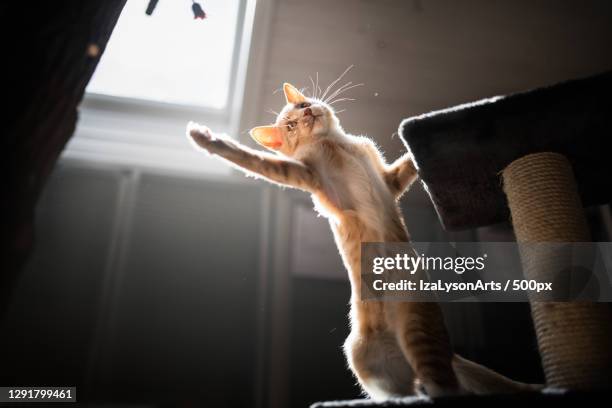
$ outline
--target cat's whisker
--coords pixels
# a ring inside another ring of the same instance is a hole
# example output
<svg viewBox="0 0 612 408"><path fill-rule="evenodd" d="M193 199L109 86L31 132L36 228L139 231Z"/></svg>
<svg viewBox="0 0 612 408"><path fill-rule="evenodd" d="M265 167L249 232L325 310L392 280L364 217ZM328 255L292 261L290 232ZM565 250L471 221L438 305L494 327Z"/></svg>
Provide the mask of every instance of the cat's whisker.
<svg viewBox="0 0 612 408"><path fill-rule="evenodd" d="M280 114L277 112L271 109L268 109L266 112L271 114L275 116L279 116Z"/></svg>
<svg viewBox="0 0 612 408"><path fill-rule="evenodd" d="M345 92L351 89L357 87L362 86L365 84L363 83L355 84L354 86L352 82L349 82L335 92L326 99L331 100L341 95Z"/></svg>
<svg viewBox="0 0 612 408"><path fill-rule="evenodd" d="M341 75L328 86L323 94L324 95L321 95L320 99L324 100L329 91L331 90L333 86L339 82L346 74L348 71L354 67L354 65L350 65Z"/></svg>
<svg viewBox="0 0 612 408"><path fill-rule="evenodd" d="M311 96L312 98L316 99L316 91L317 89L314 81L312 77L313 76L309 76L309 79L312 85L312 89Z"/></svg>
<svg viewBox="0 0 612 408"><path fill-rule="evenodd" d="M339 114L344 112L347 110L345 109L341 109L343 110L335 111L334 112L335 114Z"/></svg>
<svg viewBox="0 0 612 408"><path fill-rule="evenodd" d="M322 91L320 87L319 86L319 74L320 73L316 72L316 88L317 92L314 94L319 93L317 94L321 95Z"/></svg>
<svg viewBox="0 0 612 408"><path fill-rule="evenodd" d="M326 98L329 99L330 96L334 93L342 89L348 85L352 84L352 81L350 81L340 86Z"/></svg>
<svg viewBox="0 0 612 408"><path fill-rule="evenodd" d="M356 84L346 87L340 91L335 92L333 95L333 97L337 97L349 90L360 86L364 86L364 83L358 83L360 84ZM330 99L332 99L332 97L327 98Z"/></svg>
<svg viewBox="0 0 612 408"><path fill-rule="evenodd" d="M355 101L355 99L351 98L339 98L341 99L337 99L327 104L331 105L335 104L334 103L346 101Z"/></svg>
<svg viewBox="0 0 612 408"><path fill-rule="evenodd" d="M341 98L337 98L329 102L332 104L340 101L344 101L348 100L349 101L355 101L356 99L357 98L343 97Z"/></svg>
<svg viewBox="0 0 612 408"><path fill-rule="evenodd" d="M354 82L350 81L341 86L335 91L326 98L326 100L331 100L336 96L337 96L339 92L340 92L348 86L352 85L353 83Z"/></svg>

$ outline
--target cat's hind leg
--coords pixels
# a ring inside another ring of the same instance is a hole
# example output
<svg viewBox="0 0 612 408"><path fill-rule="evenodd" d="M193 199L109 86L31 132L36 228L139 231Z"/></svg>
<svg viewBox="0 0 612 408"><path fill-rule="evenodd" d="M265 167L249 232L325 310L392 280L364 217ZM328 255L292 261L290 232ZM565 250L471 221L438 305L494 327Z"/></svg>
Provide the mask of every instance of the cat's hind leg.
<svg viewBox="0 0 612 408"><path fill-rule="evenodd" d="M364 332L354 329L344 343L344 349L348 363L363 390L372 399L379 400L410 395L414 395L414 376L411 368L400 349L393 333L386 331L376 331Z"/></svg>
<svg viewBox="0 0 612 408"><path fill-rule="evenodd" d="M396 331L397 341L406 359L414 371L419 383L430 397L462 394L452 365L453 353L450 342L438 304L433 302L402 302L397 304L397 312Z"/></svg>

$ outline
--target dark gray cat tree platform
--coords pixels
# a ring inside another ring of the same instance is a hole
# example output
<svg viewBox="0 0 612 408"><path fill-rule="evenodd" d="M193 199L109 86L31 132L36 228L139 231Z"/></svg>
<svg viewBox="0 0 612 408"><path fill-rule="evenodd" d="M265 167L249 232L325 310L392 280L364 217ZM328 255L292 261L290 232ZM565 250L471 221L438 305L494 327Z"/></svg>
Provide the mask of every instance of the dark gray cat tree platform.
<svg viewBox="0 0 612 408"><path fill-rule="evenodd" d="M570 81L553 86L513 95L488 99L407 119L400 125L400 134L406 145L413 153L423 182L426 186L443 225L451 231L478 227L509 220L509 212L500 177L502 170L515 160L532 153L557 152L565 156L571 164L576 177L579 193L584 205L603 204L612 201L612 152L609 148L612 144L612 72L589 78Z"/></svg>
<svg viewBox="0 0 612 408"><path fill-rule="evenodd" d="M609 393L601 392L548 392L544 393L535 393L508 395L447 397L434 400L416 397L409 397L381 402L375 402L371 400L355 400L322 402L313 404L310 408L367 408L420 407L455 408L459 407L482 408L514 408L522 406L544 408L552 407L557 408L567 406L600 407L606 406L609 399Z"/></svg>
<svg viewBox="0 0 612 408"><path fill-rule="evenodd" d="M612 199L612 160L610 148L612 136L612 104L606 103L612 92L612 71L585 79L575 80L519 94L488 99L407 119L400 125L400 135L414 157L423 183L445 228L451 230L475 228L511 219L518 242L580 242L591 241L582 206L610 203ZM523 403L551 406L567 403L597 406L600 396L587 390L612 389L612 327L609 305L602 303L531 302L531 306L547 386L556 389L583 390L578 393L533 393L510 396L460 397L432 400L411 398L378 403L367 400L342 401L319 403L315 407L400 406L456 406L463 403L472 406L516 406ZM553 260L521 253L525 278L538 278Z"/></svg>

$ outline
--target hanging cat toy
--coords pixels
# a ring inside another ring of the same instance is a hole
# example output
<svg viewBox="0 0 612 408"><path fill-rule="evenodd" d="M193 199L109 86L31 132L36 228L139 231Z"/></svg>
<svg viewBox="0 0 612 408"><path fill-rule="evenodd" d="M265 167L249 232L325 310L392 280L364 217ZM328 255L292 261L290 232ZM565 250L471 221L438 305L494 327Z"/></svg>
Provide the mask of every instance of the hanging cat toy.
<svg viewBox="0 0 612 408"><path fill-rule="evenodd" d="M192 5L191 7L194 15L194 19L200 19L202 20L207 18L207 15L200 4L194 0L192 0ZM152 15L159 0L150 0L145 12L148 16Z"/></svg>

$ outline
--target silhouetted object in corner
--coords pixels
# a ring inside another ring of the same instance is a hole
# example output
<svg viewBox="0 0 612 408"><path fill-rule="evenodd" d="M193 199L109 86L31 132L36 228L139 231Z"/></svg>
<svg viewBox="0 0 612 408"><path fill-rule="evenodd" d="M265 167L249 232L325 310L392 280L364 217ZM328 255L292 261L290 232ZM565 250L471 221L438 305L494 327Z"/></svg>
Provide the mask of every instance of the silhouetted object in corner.
<svg viewBox="0 0 612 408"><path fill-rule="evenodd" d="M4 107L5 118L2 122L1 162L3 199L0 208L2 231L2 251L0 257L0 314L4 313L15 278L26 261L34 242L33 221L36 201L59 155L74 131L77 120L77 108L126 0L96 0L88 1L72 0L61 2L43 2L36 5L36 13L32 13L32 5L28 2L4 2L0 8L2 37L16 39L3 46L3 65L6 77L13 86L3 90L3 97L12 102ZM92 48L100 51L92 53Z"/></svg>

